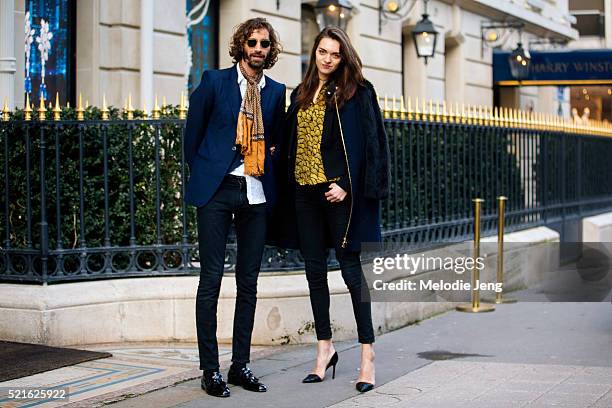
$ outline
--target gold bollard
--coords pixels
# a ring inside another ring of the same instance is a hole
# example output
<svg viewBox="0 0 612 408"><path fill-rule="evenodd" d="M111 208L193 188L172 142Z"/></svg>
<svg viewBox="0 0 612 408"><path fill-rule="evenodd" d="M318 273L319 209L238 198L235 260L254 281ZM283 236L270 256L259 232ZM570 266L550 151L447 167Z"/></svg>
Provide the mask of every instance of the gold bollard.
<svg viewBox="0 0 612 408"><path fill-rule="evenodd" d="M457 311L474 313L489 312L494 311L494 306L489 304L480 304L480 290L478 286L480 279L480 272L478 268L474 267L472 270L472 283L471 304L461 304L456 307ZM481 205L484 200L479 198L473 199L474 205L474 211L475 215L474 220L474 243L473 254L474 260L480 257L480 221Z"/></svg>
<svg viewBox="0 0 612 408"><path fill-rule="evenodd" d="M516 303L516 299L505 299L502 297L503 293L503 286L504 278L503 280L504 266L504 240L505 218L505 202L507 201L507 197L503 196L498 196L498 251L497 274L497 284L502 283L502 291L496 293L495 304L512 303Z"/></svg>

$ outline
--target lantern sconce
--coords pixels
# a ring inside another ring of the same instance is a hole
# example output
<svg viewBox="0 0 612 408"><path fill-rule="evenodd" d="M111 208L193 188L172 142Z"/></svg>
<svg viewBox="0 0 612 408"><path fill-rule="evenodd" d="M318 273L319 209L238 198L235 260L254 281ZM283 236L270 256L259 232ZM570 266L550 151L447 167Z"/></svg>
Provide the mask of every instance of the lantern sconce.
<svg viewBox="0 0 612 408"><path fill-rule="evenodd" d="M353 8L352 4L347 0L318 0L314 8L317 23L320 29L321 30L329 26L336 26L345 31L347 27L348 22L352 16Z"/></svg>
<svg viewBox="0 0 612 408"><path fill-rule="evenodd" d="M481 22L481 57L484 58L485 47L492 48L502 46L508 39L511 34L515 31L519 30L519 35L525 24L519 21L510 21L506 22Z"/></svg>

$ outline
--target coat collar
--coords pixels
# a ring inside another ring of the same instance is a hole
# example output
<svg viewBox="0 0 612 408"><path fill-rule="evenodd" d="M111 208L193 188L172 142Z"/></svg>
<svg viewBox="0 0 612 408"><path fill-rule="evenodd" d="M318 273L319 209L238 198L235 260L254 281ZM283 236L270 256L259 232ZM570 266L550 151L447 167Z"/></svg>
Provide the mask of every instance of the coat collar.
<svg viewBox="0 0 612 408"><path fill-rule="evenodd" d="M242 99L238 82L238 69L235 64L234 66L226 69L225 83L223 89L224 98L229 105L228 105L235 123L237 123L239 110L241 105ZM268 95L271 87L269 83L261 89L261 95L262 113L265 113L269 99ZM269 82L267 76L265 82Z"/></svg>

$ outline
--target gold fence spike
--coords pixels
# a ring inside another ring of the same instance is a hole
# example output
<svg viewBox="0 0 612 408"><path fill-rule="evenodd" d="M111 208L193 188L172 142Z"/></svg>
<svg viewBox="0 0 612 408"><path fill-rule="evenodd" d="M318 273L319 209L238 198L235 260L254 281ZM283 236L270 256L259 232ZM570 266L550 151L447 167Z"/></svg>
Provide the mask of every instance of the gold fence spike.
<svg viewBox="0 0 612 408"><path fill-rule="evenodd" d="M459 106L459 102L455 102L455 110L453 119L455 123L461 123L461 116Z"/></svg>
<svg viewBox="0 0 612 408"><path fill-rule="evenodd" d="M53 108L53 112L54 120L57 121L61 119L61 110L59 100L59 92L56 92L56 96L55 107Z"/></svg>
<svg viewBox="0 0 612 408"><path fill-rule="evenodd" d="M26 98L24 112L26 122L27 121L31 120L31 115L33 111L30 105L29 93L26 93Z"/></svg>
<svg viewBox="0 0 612 408"><path fill-rule="evenodd" d="M388 97L385 93L384 99L383 114L384 119L385 118L389 118L390 117L389 110L388 101Z"/></svg>
<svg viewBox="0 0 612 408"><path fill-rule="evenodd" d="M442 121L441 120L441 116L440 103L437 99L435 106L436 106L435 111L435 120L438 122Z"/></svg>
<svg viewBox="0 0 612 408"><path fill-rule="evenodd" d="M83 94L79 93L78 104L78 106L76 110L77 114L77 120L81 121L84 120L84 111L82 101L82 95Z"/></svg>
<svg viewBox="0 0 612 408"><path fill-rule="evenodd" d="M2 120L4 121L8 121L9 119L9 114L10 112L8 106L8 97L5 97L4 102L2 113Z"/></svg>
<svg viewBox="0 0 612 408"><path fill-rule="evenodd" d="M467 123L470 124L475 124L473 108L471 104L467 104L466 109Z"/></svg>
<svg viewBox="0 0 612 408"><path fill-rule="evenodd" d="M412 120L413 118L413 114L412 105L411 96L408 96L408 99L407 104L408 102L407 109L407 118L408 120Z"/></svg>
<svg viewBox="0 0 612 408"><path fill-rule="evenodd" d="M442 121L445 123L449 122L448 121L448 115L446 102L444 99L442 102Z"/></svg>
<svg viewBox="0 0 612 408"><path fill-rule="evenodd" d="M103 100L101 113L102 117L102 120L108 120L109 118L109 110L108 110L106 98L104 92L103 95Z"/></svg>
<svg viewBox="0 0 612 408"><path fill-rule="evenodd" d="M400 97L400 119L405 120L407 111L406 110L404 101L404 97L402 94Z"/></svg>
<svg viewBox="0 0 612 408"><path fill-rule="evenodd" d="M129 120L133 120L134 116L134 110L132 104L132 98L131 93L132 92L128 93L127 108L127 119Z"/></svg>
<svg viewBox="0 0 612 408"><path fill-rule="evenodd" d="M158 103L158 97L156 93L155 95L154 102L154 106L152 112L152 118L155 119L159 119L160 117L160 109Z"/></svg>
<svg viewBox="0 0 612 408"><path fill-rule="evenodd" d="M527 122L527 128L532 129L533 121L533 111L525 111L525 122Z"/></svg>
<svg viewBox="0 0 612 408"><path fill-rule="evenodd" d="M392 110L391 114L393 119L397 119L399 116L399 112L397 106L396 96L394 95L393 94L392 101Z"/></svg>
<svg viewBox="0 0 612 408"><path fill-rule="evenodd" d="M533 111L526 111L526 117L527 127L530 129L534 128L533 127Z"/></svg>
<svg viewBox="0 0 612 408"><path fill-rule="evenodd" d="M421 120L420 112L419 107L419 102L418 95L415 99L415 119L417 120Z"/></svg>
<svg viewBox="0 0 612 408"><path fill-rule="evenodd" d="M182 119L186 119L187 115L187 110L185 100L184 93L185 92L181 91L180 99L179 112L179 118Z"/></svg>
<svg viewBox="0 0 612 408"><path fill-rule="evenodd" d="M46 118L46 114L47 110L45 107L45 101L42 93L41 91L39 102L40 100L38 112L40 121L44 121Z"/></svg>
<svg viewBox="0 0 612 408"><path fill-rule="evenodd" d="M432 99L429 100L428 109L428 118L430 122L433 121L434 121L435 117L434 118L433 103Z"/></svg>

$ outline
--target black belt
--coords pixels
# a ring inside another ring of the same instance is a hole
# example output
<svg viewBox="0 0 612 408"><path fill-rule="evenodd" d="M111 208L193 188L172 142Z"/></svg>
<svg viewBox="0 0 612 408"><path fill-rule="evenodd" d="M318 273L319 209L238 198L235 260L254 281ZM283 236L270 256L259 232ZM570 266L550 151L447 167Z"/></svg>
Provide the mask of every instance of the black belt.
<svg viewBox="0 0 612 408"><path fill-rule="evenodd" d="M245 182L246 180L247 179L243 176L239 176L232 174L227 174L225 177L226 179L234 181L238 181Z"/></svg>

